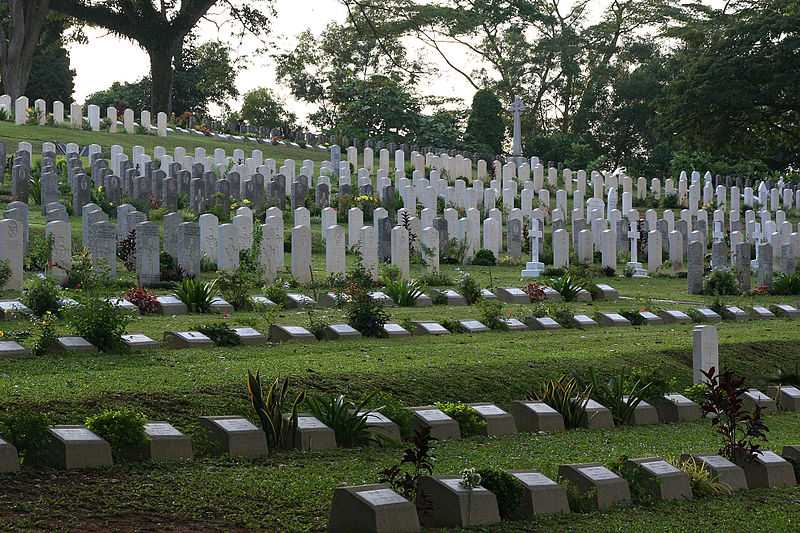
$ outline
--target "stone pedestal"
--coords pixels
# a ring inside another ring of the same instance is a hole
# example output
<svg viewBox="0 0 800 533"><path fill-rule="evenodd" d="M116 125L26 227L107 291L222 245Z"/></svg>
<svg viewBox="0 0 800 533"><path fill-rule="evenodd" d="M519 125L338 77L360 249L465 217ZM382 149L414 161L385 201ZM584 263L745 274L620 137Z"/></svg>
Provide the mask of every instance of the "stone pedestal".
<svg viewBox="0 0 800 533"><path fill-rule="evenodd" d="M334 431L315 417L310 415L302 414L298 416L296 440L299 444L302 451L314 451L330 449L335 449L337 446Z"/></svg>
<svg viewBox="0 0 800 533"><path fill-rule="evenodd" d="M0 473L4 473L15 472L19 470L19 458L17 449L11 444L0 438Z"/></svg>
<svg viewBox="0 0 800 533"><path fill-rule="evenodd" d="M544 264L540 262L528 262L525 269L521 271L521 278L537 278L541 276L545 269Z"/></svg>
<svg viewBox="0 0 800 533"><path fill-rule="evenodd" d="M144 430L149 439L149 444L147 450L147 458L153 460L174 460L191 459L193 455L191 440L185 435L170 424L166 422L149 422L145 425Z"/></svg>
<svg viewBox="0 0 800 533"><path fill-rule="evenodd" d="M54 464L59 467L65 469L92 468L107 466L112 464L111 448L108 442L98 436L85 427L78 425L60 425L49 428L51 443L51 454Z"/></svg>
<svg viewBox="0 0 800 533"><path fill-rule="evenodd" d="M285 326L272 324L270 327L269 334L269 340L276 342L316 342L317 340L315 336L305 328L298 326Z"/></svg>
<svg viewBox="0 0 800 533"><path fill-rule="evenodd" d="M660 420L665 423L673 423L694 421L699 419L702 413L699 405L680 394L665 394L663 400L659 401L656 406L658 411Z"/></svg>
<svg viewBox="0 0 800 533"><path fill-rule="evenodd" d="M248 420L238 416L210 416L200 418L201 425L209 430L209 435L217 446L217 450L221 453L226 453L232 456L251 458L261 457L267 455L267 448L265 435L263 431Z"/></svg>
<svg viewBox="0 0 800 533"><path fill-rule="evenodd" d="M334 491L328 527L329 533L351 533L355 532L372 533L413 533L421 531L415 505L404 498L385 484L375 484L352 487L338 487Z"/></svg>
<svg viewBox="0 0 800 533"><path fill-rule="evenodd" d="M768 450L762 450L761 453L756 454L753 460L747 460L737 461L737 464L744 470L747 481L748 487L752 489L757 488L776 488L794 486L797 482L792 464L782 457Z"/></svg>
<svg viewBox="0 0 800 533"><path fill-rule="evenodd" d="M586 415L586 427L589 429L612 428L614 427L613 417L609 409L593 400L589 399L585 407Z"/></svg>
<svg viewBox="0 0 800 533"><path fill-rule="evenodd" d="M538 472L528 471L512 471L511 473L525 488L525 493L513 519L528 520L538 515L569 513L569 507L566 488Z"/></svg>
<svg viewBox="0 0 800 533"><path fill-rule="evenodd" d="M682 456L682 460L687 460L691 457L713 476L717 477L719 481L726 484L733 490L744 490L748 488L744 470L732 462L722 456L710 454L699 454L691 456L687 455Z"/></svg>
<svg viewBox="0 0 800 533"><path fill-rule="evenodd" d="M431 436L439 440L459 440L461 437L460 428L457 421L447 415L439 409L431 407L420 407L416 408L411 408L413 415L413 422L415 431L421 427L429 427Z"/></svg>
<svg viewBox="0 0 800 533"><path fill-rule="evenodd" d="M456 476L426 477L420 479L419 489L425 501L430 503L429 507L420 513L420 521L425 528L447 528L452 527L459 528L495 524L500 522L499 512L495 495L483 487L469 488L462 487L460 477Z"/></svg>
<svg viewBox="0 0 800 533"><path fill-rule="evenodd" d="M631 503L631 497L628 483L622 478L607 468L597 463L588 463L584 464L568 464L559 466L559 477L571 484L582 494L591 494L594 503L599 511L605 511L617 505L627 505Z"/></svg>
<svg viewBox="0 0 800 533"><path fill-rule="evenodd" d="M163 342L165 346L175 349L185 348L210 347L214 345L213 341L205 335L196 331L184 331L182 332L165 332Z"/></svg>
<svg viewBox="0 0 800 533"><path fill-rule="evenodd" d="M487 436L498 436L514 434L517 432L514 419L510 414L491 403L475 403L469 404L486 422L486 432Z"/></svg>
<svg viewBox="0 0 800 533"><path fill-rule="evenodd" d="M693 498L692 490L687 474L661 458L628 459L627 464L636 468L647 482L641 483L652 498L656 500L689 500Z"/></svg>
<svg viewBox="0 0 800 533"><path fill-rule="evenodd" d="M511 404L511 414L513 415L517 429L521 432L543 432L552 433L561 432L565 430L563 418L560 413L548 405L542 402L528 401L516 401Z"/></svg>

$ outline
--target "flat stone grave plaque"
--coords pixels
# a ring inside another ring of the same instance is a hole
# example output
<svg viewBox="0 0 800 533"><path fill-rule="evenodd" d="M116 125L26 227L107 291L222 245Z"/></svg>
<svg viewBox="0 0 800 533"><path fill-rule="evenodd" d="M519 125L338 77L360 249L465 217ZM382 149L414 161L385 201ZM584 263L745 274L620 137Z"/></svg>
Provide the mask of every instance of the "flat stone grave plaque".
<svg viewBox="0 0 800 533"><path fill-rule="evenodd" d="M211 416L200 418L201 425L208 429L211 437L220 452L235 456L249 458L263 457L267 454L266 440L264 432L246 419L236 416Z"/></svg>
<svg viewBox="0 0 800 533"><path fill-rule="evenodd" d="M515 434L516 428L513 416L494 404L488 403L474 403L469 405L486 421L486 435L491 436L497 436Z"/></svg>
<svg viewBox="0 0 800 533"><path fill-rule="evenodd" d="M499 301L509 304L526 304L530 303L530 298L527 293L518 288L498 288L493 291Z"/></svg>
<svg viewBox="0 0 800 533"><path fill-rule="evenodd" d="M237 327L233 329L239 340L242 345L258 345L267 343L267 338L261 333L255 329L250 327Z"/></svg>
<svg viewBox="0 0 800 533"><path fill-rule="evenodd" d="M501 319L501 321L505 323L509 331L527 331L528 327L524 323L519 320L515 318L511 318L507 319Z"/></svg>
<svg viewBox="0 0 800 533"><path fill-rule="evenodd" d="M781 410L790 411L800 411L800 389L793 386L782 386L774 388L773 392L777 404Z"/></svg>
<svg viewBox="0 0 800 533"><path fill-rule="evenodd" d="M694 314L698 322L709 323L717 323L721 321L722 317L716 312L709 308L694 308Z"/></svg>
<svg viewBox="0 0 800 533"><path fill-rule="evenodd" d="M314 416L305 414L298 415L297 436L297 441L301 450L306 451L314 451L330 449L334 449L337 447L334 430L327 426Z"/></svg>
<svg viewBox="0 0 800 533"><path fill-rule="evenodd" d="M269 339L276 342L316 342L317 340L315 336L308 330L300 326L285 326L272 324L270 327L269 334Z"/></svg>
<svg viewBox="0 0 800 533"><path fill-rule="evenodd" d="M52 444L52 457L56 465L63 469L94 468L112 465L112 456L110 444L82 425L58 425L49 428Z"/></svg>
<svg viewBox="0 0 800 533"><path fill-rule="evenodd" d="M643 483L643 488L653 499L666 501L677 500L689 500L693 498L692 490L687 474L661 458L643 458L626 461L639 469L645 477L650 479L652 483Z"/></svg>
<svg viewBox="0 0 800 533"><path fill-rule="evenodd" d="M385 293L381 291L374 291L370 293L370 296L374 301L382 303L385 307L395 307L396 305L392 298Z"/></svg>
<svg viewBox="0 0 800 533"><path fill-rule="evenodd" d="M517 479L524 487L526 492L523 496L516 514L512 519L529 519L536 515L570 513L566 488L540 473L533 471L511 471L511 475Z"/></svg>
<svg viewBox="0 0 800 533"><path fill-rule="evenodd" d="M582 289L579 289L576 295L576 301L578 302L582 302L587 303L592 301L592 296L591 294L588 290L580 288Z"/></svg>
<svg viewBox="0 0 800 533"><path fill-rule="evenodd" d="M585 406L586 414L586 427L590 429L607 428L613 428L614 426L613 418L609 409L594 400L589 399Z"/></svg>
<svg viewBox="0 0 800 533"><path fill-rule="evenodd" d="M641 400L634 409L632 421L634 425L651 425L659 423L658 410L647 402L643 400ZM627 403L628 401L628 396L623 396L623 401Z"/></svg>
<svg viewBox="0 0 800 533"><path fill-rule="evenodd" d="M565 427L562 415L557 411L548 405L542 402L530 401L514 401L511 405L511 413L514 418L516 427L521 432L542 432L553 433L565 431Z"/></svg>
<svg viewBox="0 0 800 533"><path fill-rule="evenodd" d="M149 422L145 424L144 430L149 439L149 445L147 450L149 459L154 460L168 460L191 459L193 455L191 440L169 423L165 422Z"/></svg>
<svg viewBox="0 0 800 533"><path fill-rule="evenodd" d="M686 455L682 456L682 460L686 460L691 457L701 465L703 469L709 472L712 476L716 476L720 482L724 483L729 486L732 490L745 490L748 488L744 470L740 467L722 456L705 454L697 454L692 456Z"/></svg>
<svg viewBox="0 0 800 533"><path fill-rule="evenodd" d="M598 312L596 315L596 319L599 324L605 326L629 326L631 325L629 321L619 313L607 312Z"/></svg>
<svg viewBox="0 0 800 533"><path fill-rule="evenodd" d="M338 340L348 338L361 338L361 333L348 324L333 324L325 327L324 330L324 337L329 340Z"/></svg>
<svg viewBox="0 0 800 533"><path fill-rule="evenodd" d="M396 323L386 323L383 328L385 332L388 337L406 337L411 335L411 333L400 325Z"/></svg>
<svg viewBox="0 0 800 533"><path fill-rule="evenodd" d="M97 352L97 348L82 337L76 336L65 336L56 338L56 345L57 351L75 353L88 353Z"/></svg>
<svg viewBox="0 0 800 533"><path fill-rule="evenodd" d="M556 330L561 329L561 325L550 317L531 317L527 319L526 318L525 323L529 329L542 331L543 330Z"/></svg>
<svg viewBox="0 0 800 533"><path fill-rule="evenodd" d="M385 484L377 484L349 487L336 487L334 491L328 526L329 533L350 533L354 532L375 533L415 533L420 531L420 526L416 506L404 498Z"/></svg>
<svg viewBox="0 0 800 533"><path fill-rule="evenodd" d="M701 417L701 410L699 405L681 394L675 393L670 394L665 394L662 401L657 402L656 406L661 421L667 423L687 422L697 420Z"/></svg>
<svg viewBox="0 0 800 533"><path fill-rule="evenodd" d="M596 284L596 287L599 292L600 299L613 301L618 299L619 295L618 291L614 288L607 284Z"/></svg>
<svg viewBox="0 0 800 533"><path fill-rule="evenodd" d="M257 295L252 297L251 295L250 300L253 306L257 308L260 307L273 307L277 305L265 296L261 295Z"/></svg>
<svg viewBox="0 0 800 533"><path fill-rule="evenodd" d="M658 312L658 316L667 324L686 323L691 323L692 319L685 313L681 311L677 310L662 310Z"/></svg>
<svg viewBox="0 0 800 533"><path fill-rule="evenodd" d="M382 437L395 442L401 442L401 433L398 425L383 414L377 411L371 411L367 413L366 424L370 431ZM364 414L364 411L359 414Z"/></svg>
<svg viewBox="0 0 800 533"><path fill-rule="evenodd" d="M796 445L785 445L782 451L781 456L791 462L796 464L800 464L800 446Z"/></svg>
<svg viewBox="0 0 800 533"><path fill-rule="evenodd" d="M752 461L744 460L736 463L744 469L749 489L760 488L776 488L792 486L797 484L793 466L790 462L773 452L768 450L762 450L757 453Z"/></svg>
<svg viewBox="0 0 800 533"><path fill-rule="evenodd" d="M560 478L575 486L580 494L591 494L594 503L598 510L605 511L617 505L627 505L631 503L631 497L628 483L618 475L602 465L594 463L587 464L570 464L560 465L558 470Z"/></svg>
<svg viewBox="0 0 800 533"><path fill-rule="evenodd" d="M488 289L482 288L480 293L483 300L496 300L497 296L492 292Z"/></svg>
<svg viewBox="0 0 800 533"><path fill-rule="evenodd" d="M286 309L295 309L309 307L315 305L315 301L313 299L306 295L298 293L288 293L287 296Z"/></svg>
<svg viewBox="0 0 800 533"><path fill-rule="evenodd" d="M446 300L447 305L454 306L463 306L467 305L466 299L461 295L455 291L451 289L445 289L443 290L438 290L434 291L442 295Z"/></svg>
<svg viewBox="0 0 800 533"><path fill-rule="evenodd" d="M180 299L173 295L157 296L157 301L161 304L162 314L167 315L183 315L188 313L188 307Z"/></svg>
<svg viewBox="0 0 800 533"><path fill-rule="evenodd" d="M13 319L15 317L23 315L31 315L32 313L30 309L21 302L16 300L11 301L0 301L0 318L7 320Z"/></svg>
<svg viewBox="0 0 800 533"><path fill-rule="evenodd" d="M792 319L796 319L800 314L800 310L791 305L787 304L774 304L769 306L769 308L772 312L774 314L780 317Z"/></svg>
<svg viewBox="0 0 800 533"><path fill-rule="evenodd" d="M417 408L411 408L415 430L421 427L429 427L431 436L440 440L459 440L461 437L460 429L458 422L437 408L431 407L421 407Z"/></svg>
<svg viewBox="0 0 800 533"><path fill-rule="evenodd" d="M318 305L322 307L334 307L338 306L340 302L340 297L336 293L332 292L326 292L319 295L318 301Z"/></svg>
<svg viewBox="0 0 800 533"><path fill-rule="evenodd" d="M415 307L430 307L434 304L432 300L427 294L420 294L415 301L414 304Z"/></svg>
<svg viewBox="0 0 800 533"><path fill-rule="evenodd" d="M213 341L205 335L196 331L180 331L176 332L164 332L164 344L171 348L184 348L209 347L214 345Z"/></svg>
<svg viewBox="0 0 800 533"><path fill-rule="evenodd" d="M751 318L758 319L772 319L776 317L767 307L755 305L750 308L751 310L750 314Z"/></svg>
<svg viewBox="0 0 800 533"><path fill-rule="evenodd" d="M234 312L234 306L222 298L220 297L215 297L212 301L210 307L211 311L215 313L224 314L230 314Z"/></svg>
<svg viewBox="0 0 800 533"><path fill-rule="evenodd" d="M597 327L598 323L595 320L588 316L583 314L578 314L573 317L574 322L577 327L582 328Z"/></svg>
<svg viewBox="0 0 800 533"><path fill-rule="evenodd" d="M460 320L459 323L466 333L478 333L491 331L488 327L476 320Z"/></svg>
<svg viewBox="0 0 800 533"><path fill-rule="evenodd" d="M727 320L731 320L738 321L747 320L748 316L742 309L736 306L728 306L723 308L722 313L723 318Z"/></svg>
<svg viewBox="0 0 800 533"><path fill-rule="evenodd" d="M130 349L136 350L137 349L149 349L156 348L160 345L158 342L143 334L127 334L121 336L123 343Z"/></svg>
<svg viewBox="0 0 800 533"><path fill-rule="evenodd" d="M663 319L659 316L649 311L640 311L639 315L644 321L645 325L661 325L665 323Z"/></svg>
<svg viewBox="0 0 800 533"><path fill-rule="evenodd" d="M545 295L545 300L550 301L557 302L562 300L560 293L554 289L550 287L543 287L544 297Z"/></svg>
<svg viewBox="0 0 800 533"><path fill-rule="evenodd" d="M108 301L114 306L139 315L140 312L138 307L129 301L122 298L109 298Z"/></svg>
<svg viewBox="0 0 800 533"><path fill-rule="evenodd" d="M79 305L78 301L71 298L62 298L59 300L59 304L62 308L67 307Z"/></svg>
<svg viewBox="0 0 800 533"><path fill-rule="evenodd" d="M421 524L426 528L465 527L496 524L500 521L499 511L495 495L483 487L469 488L462 486L460 477L452 476L431 477L427 476L420 479L420 491L425 501L430 502L420 513Z"/></svg>
<svg viewBox="0 0 800 533"><path fill-rule="evenodd" d="M415 335L447 335L451 332L445 328L441 324L434 322L415 322Z"/></svg>
<svg viewBox="0 0 800 533"><path fill-rule="evenodd" d="M21 357L30 356L32 353L30 349L26 348L15 341L0 341L0 357Z"/></svg>
<svg viewBox="0 0 800 533"><path fill-rule="evenodd" d="M745 409L753 411L757 405L765 412L775 412L777 409L775 400L774 400L762 392L756 389L749 389L744 392L742 399Z"/></svg>
<svg viewBox="0 0 800 533"><path fill-rule="evenodd" d="M4 473L15 472L19 470L19 458L17 449L11 444L0 438L0 473Z"/></svg>

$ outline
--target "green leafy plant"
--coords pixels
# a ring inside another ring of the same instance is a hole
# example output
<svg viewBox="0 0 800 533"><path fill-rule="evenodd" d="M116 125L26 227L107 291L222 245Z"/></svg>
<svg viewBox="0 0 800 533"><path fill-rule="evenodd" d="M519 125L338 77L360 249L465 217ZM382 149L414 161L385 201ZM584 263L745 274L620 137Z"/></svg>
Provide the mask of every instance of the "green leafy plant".
<svg viewBox="0 0 800 533"><path fill-rule="evenodd" d="M778 273L774 276L770 293L776 295L796 295L800 294L800 271L796 271L788 274L782 273Z"/></svg>
<svg viewBox="0 0 800 533"><path fill-rule="evenodd" d="M445 319L441 321L441 325L446 329L452 333L456 333L457 334L466 332L466 330L459 320L455 319Z"/></svg>
<svg viewBox="0 0 800 533"><path fill-rule="evenodd" d="M384 469L379 478L379 483L387 483L396 491L408 500L415 503L419 511L426 507L425 499L419 492L419 480L424 476L429 476L433 474L435 460L433 445L436 439L430 435L430 428L424 427L417 430L412 440L412 447L406 448L399 462Z"/></svg>
<svg viewBox="0 0 800 533"><path fill-rule="evenodd" d="M460 277L457 284L457 290L465 299L468 305L473 305L479 301L482 297L481 292L481 287L475 278L465 271Z"/></svg>
<svg viewBox="0 0 800 533"><path fill-rule="evenodd" d="M527 284L522 290L528 295L531 302L536 302L545 300L546 296L545 291L545 286L541 284L536 282L532 282Z"/></svg>
<svg viewBox="0 0 800 533"><path fill-rule="evenodd" d="M329 322L324 317L320 317L312 308L306 310L307 316L307 329L319 340L323 339L325 330L329 325Z"/></svg>
<svg viewBox="0 0 800 533"><path fill-rule="evenodd" d="M52 278L35 276L27 281L24 288L22 300L25 305L30 308L35 316L41 317L46 313L58 314L61 307L61 292L60 288Z"/></svg>
<svg viewBox="0 0 800 533"><path fill-rule="evenodd" d="M453 279L447 274L441 271L436 271L432 272L427 272L419 276L418 281L421 286L432 287L448 287L453 285L454 283Z"/></svg>
<svg viewBox="0 0 800 533"><path fill-rule="evenodd" d="M479 469L478 473L481 477L481 485L496 496L501 518L508 520L520 519L520 506L525 494L525 490L522 484L512 475L504 470L489 468Z"/></svg>
<svg viewBox="0 0 800 533"><path fill-rule="evenodd" d="M566 485L567 495L570 511L577 513L590 513L597 510L597 488L593 487L587 490L583 491L574 483L568 482Z"/></svg>
<svg viewBox="0 0 800 533"><path fill-rule="evenodd" d="M369 276L359 256L357 256L355 264L348 272L343 282L343 287L337 289L337 294L340 300L344 302L344 311L350 326L357 330L366 337L381 337L385 335L383 327L390 318L384 308L383 303L372 298L370 292L372 284L364 284L363 279Z"/></svg>
<svg viewBox="0 0 800 533"><path fill-rule="evenodd" d="M45 271L50 264L54 239L52 235L44 235L31 232L30 240L28 244L28 248L25 260L25 270L32 271Z"/></svg>
<svg viewBox="0 0 800 533"><path fill-rule="evenodd" d="M35 411L15 409L13 413L6 414L0 420L0 432L4 439L16 447L24 465L43 465L48 463L50 438L48 429L49 425L48 418L42 413Z"/></svg>
<svg viewBox="0 0 800 533"><path fill-rule="evenodd" d="M718 269L713 271L705 277L703 291L705 295L716 296L734 296L739 294L740 292L736 275L733 271L726 269Z"/></svg>
<svg viewBox="0 0 800 533"><path fill-rule="evenodd" d="M562 415L565 425L569 429L576 428L586 425L587 419L586 406L591 396L592 390L588 387L582 387L574 377L563 376L557 380L551 380L544 382L536 392L529 396L532 400L544 402Z"/></svg>
<svg viewBox="0 0 800 533"><path fill-rule="evenodd" d="M65 317L67 326L76 334L82 337L104 352L119 351L125 347L120 338L126 331L127 325L132 321L133 317L130 312L115 305L106 299L95 295L85 297L76 305L72 305L64 308L63 313Z"/></svg>
<svg viewBox="0 0 800 533"><path fill-rule="evenodd" d="M800 386L800 361L794 363L794 367L779 367L777 373L775 376L768 379L770 383L778 385L785 385Z"/></svg>
<svg viewBox="0 0 800 533"><path fill-rule="evenodd" d="M560 324L563 328L573 328L578 326L574 318L574 311L568 304L557 304L548 307L548 316Z"/></svg>
<svg viewBox="0 0 800 533"><path fill-rule="evenodd" d="M272 283L264 286L264 296L274 303L279 306L284 307L288 301L288 293L286 285L283 280L276 280Z"/></svg>
<svg viewBox="0 0 800 533"><path fill-rule="evenodd" d="M289 390L289 381L286 377L282 382L279 377L273 381L264 397L262 384L259 371L254 375L248 370L247 390L250 401L259 418L263 430L265 434L269 451L280 449L287 450L297 448L298 407L305 400L305 391L299 391L290 405L288 400ZM289 416L285 418L284 413L289 410Z"/></svg>
<svg viewBox="0 0 800 533"><path fill-rule="evenodd" d="M508 325L503 319L503 305L501 302L494 300L482 300L477 304L480 312L481 322L490 329L495 330L500 330L504 331L508 329Z"/></svg>
<svg viewBox="0 0 800 533"><path fill-rule="evenodd" d="M162 281L171 281L176 282L182 280L186 275L182 267L177 262L175 258L165 251L161 251L159 258L160 272L160 277Z"/></svg>
<svg viewBox="0 0 800 533"><path fill-rule="evenodd" d="M642 469L629 460L628 456L622 456L609 466L611 470L617 473L626 480L629 486L631 494L631 498L637 505L652 505L655 501L659 491L658 483L657 479L646 474Z"/></svg>
<svg viewBox="0 0 800 533"><path fill-rule="evenodd" d="M214 323L206 324L195 326L195 330L209 337L216 345L226 347L237 346L242 342L234 330L226 322L216 322Z"/></svg>
<svg viewBox="0 0 800 533"><path fill-rule="evenodd" d="M682 392L682 395L698 404L702 404L708 391L708 385L704 383L699 383L689 386L685 387Z"/></svg>
<svg viewBox="0 0 800 533"><path fill-rule="evenodd" d="M491 250L485 249L480 249L476 251L476 252L471 262L472 265L477 266L496 266L497 260L494 254Z"/></svg>
<svg viewBox="0 0 800 533"><path fill-rule="evenodd" d="M216 282L216 286L223 298L233 306L235 310L245 309L249 302L249 294L258 284L258 276L251 271L240 268L233 271L219 271Z"/></svg>
<svg viewBox="0 0 800 533"><path fill-rule="evenodd" d="M616 425L625 425L633 423L633 418L635 410L644 399L651 384L638 379L633 378L624 370L604 380L594 368L590 368L587 376L575 375L580 387L591 390L591 396L598 402L609 409Z"/></svg>
<svg viewBox="0 0 800 533"><path fill-rule="evenodd" d="M461 402L437 402L433 405L458 422L463 437L469 437L479 435L485 435L487 425L485 419L483 419L473 407Z"/></svg>
<svg viewBox="0 0 800 533"><path fill-rule="evenodd" d="M563 301L567 302L571 302L576 300L580 291L584 288L581 280L574 277L571 273L567 273L550 281L550 287L559 293Z"/></svg>
<svg viewBox="0 0 800 533"><path fill-rule="evenodd" d="M371 394L358 403L346 399L344 395L336 396L317 396L306 399L306 403L311 413L335 432L337 445L347 448L365 446L373 442L378 443L382 442L370 430L367 424L367 419L372 412L381 410L381 408L371 410L366 408L372 398Z"/></svg>
<svg viewBox="0 0 800 533"><path fill-rule="evenodd" d="M696 498L715 496L732 495L734 491L728 484L720 481L718 476L714 475L698 461L693 457L689 456L678 461L671 461L689 477L693 496Z"/></svg>
<svg viewBox="0 0 800 533"><path fill-rule="evenodd" d="M36 356L44 355L51 347L55 345L57 341L57 337L55 329L56 318L51 312L45 312L40 318L32 317L31 321L33 325L33 341L31 349L33 355Z"/></svg>
<svg viewBox="0 0 800 533"><path fill-rule="evenodd" d="M85 424L87 428L110 443L115 461L123 462L143 459L148 440L144 427L147 420L144 414L125 408L116 410L106 410L99 414L87 418Z"/></svg>
<svg viewBox="0 0 800 533"><path fill-rule="evenodd" d="M116 256L123 262L123 264L128 272L135 272L136 268L135 236L135 230L131 230L127 236L119 242L117 244Z"/></svg>
<svg viewBox="0 0 800 533"><path fill-rule="evenodd" d="M204 282L191 278L184 278L177 287L176 292L176 296L187 306L189 313L209 313L211 309L211 303L215 297L217 280L209 282Z"/></svg>
<svg viewBox="0 0 800 533"><path fill-rule="evenodd" d="M106 290L111 286L112 282L109 265L105 264L93 265L90 251L83 249L73 256L71 268L66 268L67 277L63 284L65 288L79 289L85 292L100 292Z"/></svg>
<svg viewBox="0 0 800 533"><path fill-rule="evenodd" d="M387 280L385 283L384 291L399 307L413 307L418 299L423 293L423 285L417 281L412 281L401 279L399 280Z"/></svg>

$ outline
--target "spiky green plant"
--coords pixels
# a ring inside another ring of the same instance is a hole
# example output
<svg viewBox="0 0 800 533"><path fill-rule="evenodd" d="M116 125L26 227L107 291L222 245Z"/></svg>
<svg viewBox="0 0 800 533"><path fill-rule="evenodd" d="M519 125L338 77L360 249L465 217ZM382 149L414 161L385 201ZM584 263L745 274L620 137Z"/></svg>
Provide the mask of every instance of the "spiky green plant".
<svg viewBox="0 0 800 533"><path fill-rule="evenodd" d="M635 410L648 394L653 382L644 383L641 379L630 377L626 372L622 371L617 375L604 379L599 374L594 368L590 368L587 376L575 376L581 388L590 389L592 398L610 410L615 424L631 424Z"/></svg>
<svg viewBox="0 0 800 533"><path fill-rule="evenodd" d="M209 313L211 305L216 293L216 280L209 282L203 282L190 278L184 278L181 282L176 291L176 296L187 306L189 313Z"/></svg>
<svg viewBox="0 0 800 533"><path fill-rule="evenodd" d="M581 280L580 280L569 273L565 274L550 281L550 287L560 294L563 301L568 302L575 301L580 291L584 288Z"/></svg>
<svg viewBox="0 0 800 533"><path fill-rule="evenodd" d="M367 445L371 443L381 443L370 431L367 422L369 415L381 409L364 409L374 395L370 394L359 403L346 399L344 395L332 396L316 396L308 399L306 403L310 411L322 422L334 430L337 444L342 447L348 448Z"/></svg>
<svg viewBox="0 0 800 533"><path fill-rule="evenodd" d="M298 392L290 406L288 417L284 417L285 409L289 392L289 381L287 377L282 381L277 377L268 389L265 399L259 370L254 376L249 369L247 388L250 401L257 414L266 437L269 452L278 449L293 449L297 447L298 408L305 398L305 391Z"/></svg>
<svg viewBox="0 0 800 533"><path fill-rule="evenodd" d="M416 301L423 293L423 285L417 281L412 281L401 279L395 280L386 280L384 290L387 295L400 307L411 307L415 305Z"/></svg>
<svg viewBox="0 0 800 533"><path fill-rule="evenodd" d="M583 426L586 422L586 407L591 395L591 387L581 387L575 377L563 376L557 380L550 380L543 383L538 390L528 397L533 400L544 402L562 415L566 427L571 429Z"/></svg>

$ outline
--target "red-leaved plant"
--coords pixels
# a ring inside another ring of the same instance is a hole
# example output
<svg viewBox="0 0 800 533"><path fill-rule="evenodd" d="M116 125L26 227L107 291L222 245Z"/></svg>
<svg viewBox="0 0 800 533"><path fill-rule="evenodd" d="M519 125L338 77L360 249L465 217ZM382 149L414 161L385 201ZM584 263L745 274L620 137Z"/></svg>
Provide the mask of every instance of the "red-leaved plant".
<svg viewBox="0 0 800 533"><path fill-rule="evenodd" d="M707 381L707 389L702 407L704 415L710 415L712 428L722 436L724 445L718 453L732 461L739 462L752 460L760 451L759 441L767 442L766 433L769 431L761 416L761 408L757 405L752 413L744 409L742 398L747 389L744 385L744 379L731 371L719 373L719 375L714 367L703 373Z"/></svg>
<svg viewBox="0 0 800 533"><path fill-rule="evenodd" d="M156 314L161 312L161 306L157 299L155 294L143 288L129 288L124 295L124 299L130 302L138 308L141 314Z"/></svg>
<svg viewBox="0 0 800 533"><path fill-rule="evenodd" d="M544 285L534 282L528 284L523 290L529 297L530 301L533 302L543 301L545 297Z"/></svg>

